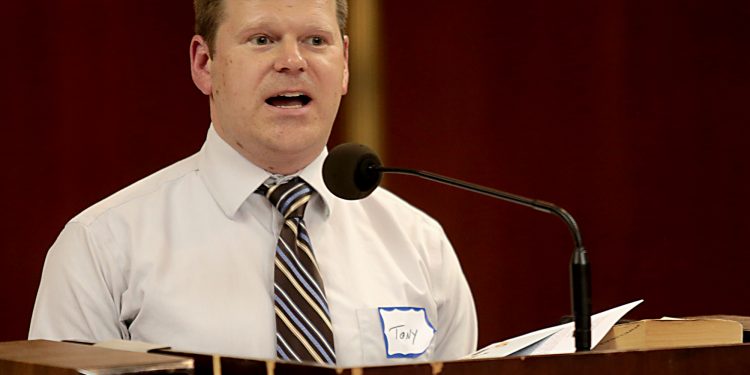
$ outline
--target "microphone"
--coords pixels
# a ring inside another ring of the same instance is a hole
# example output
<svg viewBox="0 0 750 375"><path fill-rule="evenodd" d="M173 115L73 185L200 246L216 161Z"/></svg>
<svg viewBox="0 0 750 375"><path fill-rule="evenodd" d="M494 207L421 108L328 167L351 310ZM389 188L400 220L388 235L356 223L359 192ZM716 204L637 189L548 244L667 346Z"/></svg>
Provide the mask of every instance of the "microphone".
<svg viewBox="0 0 750 375"><path fill-rule="evenodd" d="M347 143L334 147L325 159L322 172L325 184L332 193L342 199L351 200L363 199L372 193L378 186L384 173L406 174L416 176L524 206L557 216L566 223L574 239L575 247L570 264L571 302L575 325L574 335L576 351L589 351L591 347L591 289L590 266L577 223L567 211L551 203L524 197L424 171L410 169L383 167L379 158L374 151L363 145L351 143Z"/></svg>
<svg viewBox="0 0 750 375"><path fill-rule="evenodd" d="M336 147L329 153L324 162L323 169L323 175L324 183L333 194L343 199L350 200L357 200L367 197L379 185L382 176L378 169L383 165L375 152L362 144L346 143Z"/></svg>

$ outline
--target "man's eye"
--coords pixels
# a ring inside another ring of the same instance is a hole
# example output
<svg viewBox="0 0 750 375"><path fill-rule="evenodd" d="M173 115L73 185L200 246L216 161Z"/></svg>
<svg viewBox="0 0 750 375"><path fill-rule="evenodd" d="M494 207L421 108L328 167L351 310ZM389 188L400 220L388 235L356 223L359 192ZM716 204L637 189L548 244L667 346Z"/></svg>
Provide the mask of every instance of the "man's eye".
<svg viewBox="0 0 750 375"><path fill-rule="evenodd" d="M249 42L253 44L260 45L267 45L271 43L271 41L269 37L264 35L260 35L250 38Z"/></svg>
<svg viewBox="0 0 750 375"><path fill-rule="evenodd" d="M320 46L326 43L323 37L317 36L312 36L314 37L309 37L306 42L314 46Z"/></svg>

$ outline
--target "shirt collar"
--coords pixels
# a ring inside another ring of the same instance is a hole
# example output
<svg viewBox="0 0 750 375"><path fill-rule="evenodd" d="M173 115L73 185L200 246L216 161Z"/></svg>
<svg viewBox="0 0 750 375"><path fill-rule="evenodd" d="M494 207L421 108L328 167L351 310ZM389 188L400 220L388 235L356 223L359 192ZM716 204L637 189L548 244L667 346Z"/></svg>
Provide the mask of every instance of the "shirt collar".
<svg viewBox="0 0 750 375"><path fill-rule="evenodd" d="M199 165L199 174L216 202L228 217L233 218L242 205L271 174L246 159L222 139L216 132L212 124L208 131L207 138L200 152ZM328 151L324 148L318 156L306 167L297 174L312 186L320 194L326 218L331 212L332 203L336 198L325 186L322 176L322 166Z"/></svg>
<svg viewBox="0 0 750 375"><path fill-rule="evenodd" d="M328 153L328 149L324 147L320 154L306 167L297 174L311 185L314 190L320 195L323 207L323 210L325 217L330 216L332 212L334 203L338 198L330 192L324 182L322 174L322 168Z"/></svg>

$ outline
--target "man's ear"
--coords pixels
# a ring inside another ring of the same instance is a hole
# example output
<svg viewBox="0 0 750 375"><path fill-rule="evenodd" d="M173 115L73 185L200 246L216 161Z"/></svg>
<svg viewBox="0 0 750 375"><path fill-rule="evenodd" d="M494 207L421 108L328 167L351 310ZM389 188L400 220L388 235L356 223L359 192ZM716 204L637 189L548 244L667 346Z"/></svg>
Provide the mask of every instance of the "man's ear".
<svg viewBox="0 0 750 375"><path fill-rule="evenodd" d="M210 95L212 91L211 69L211 61L212 63L209 47L201 35L194 35L191 41L190 49L191 71L193 81L197 88L205 95Z"/></svg>
<svg viewBox="0 0 750 375"><path fill-rule="evenodd" d="M342 83L342 95L347 94L348 90L349 74L349 70L348 66L349 60L349 37L345 35L343 39L344 59L344 69Z"/></svg>

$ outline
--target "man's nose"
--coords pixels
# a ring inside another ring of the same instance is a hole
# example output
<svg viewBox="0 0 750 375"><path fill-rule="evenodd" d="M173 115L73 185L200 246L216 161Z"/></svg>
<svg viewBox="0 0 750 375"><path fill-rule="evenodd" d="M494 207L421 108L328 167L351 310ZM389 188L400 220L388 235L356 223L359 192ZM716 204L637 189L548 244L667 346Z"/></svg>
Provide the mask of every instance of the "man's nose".
<svg viewBox="0 0 750 375"><path fill-rule="evenodd" d="M295 40L290 40L288 41L283 41L281 44L280 52L275 62L274 67L278 72L288 72L292 73L303 72L307 69L307 61L303 55L299 43Z"/></svg>

